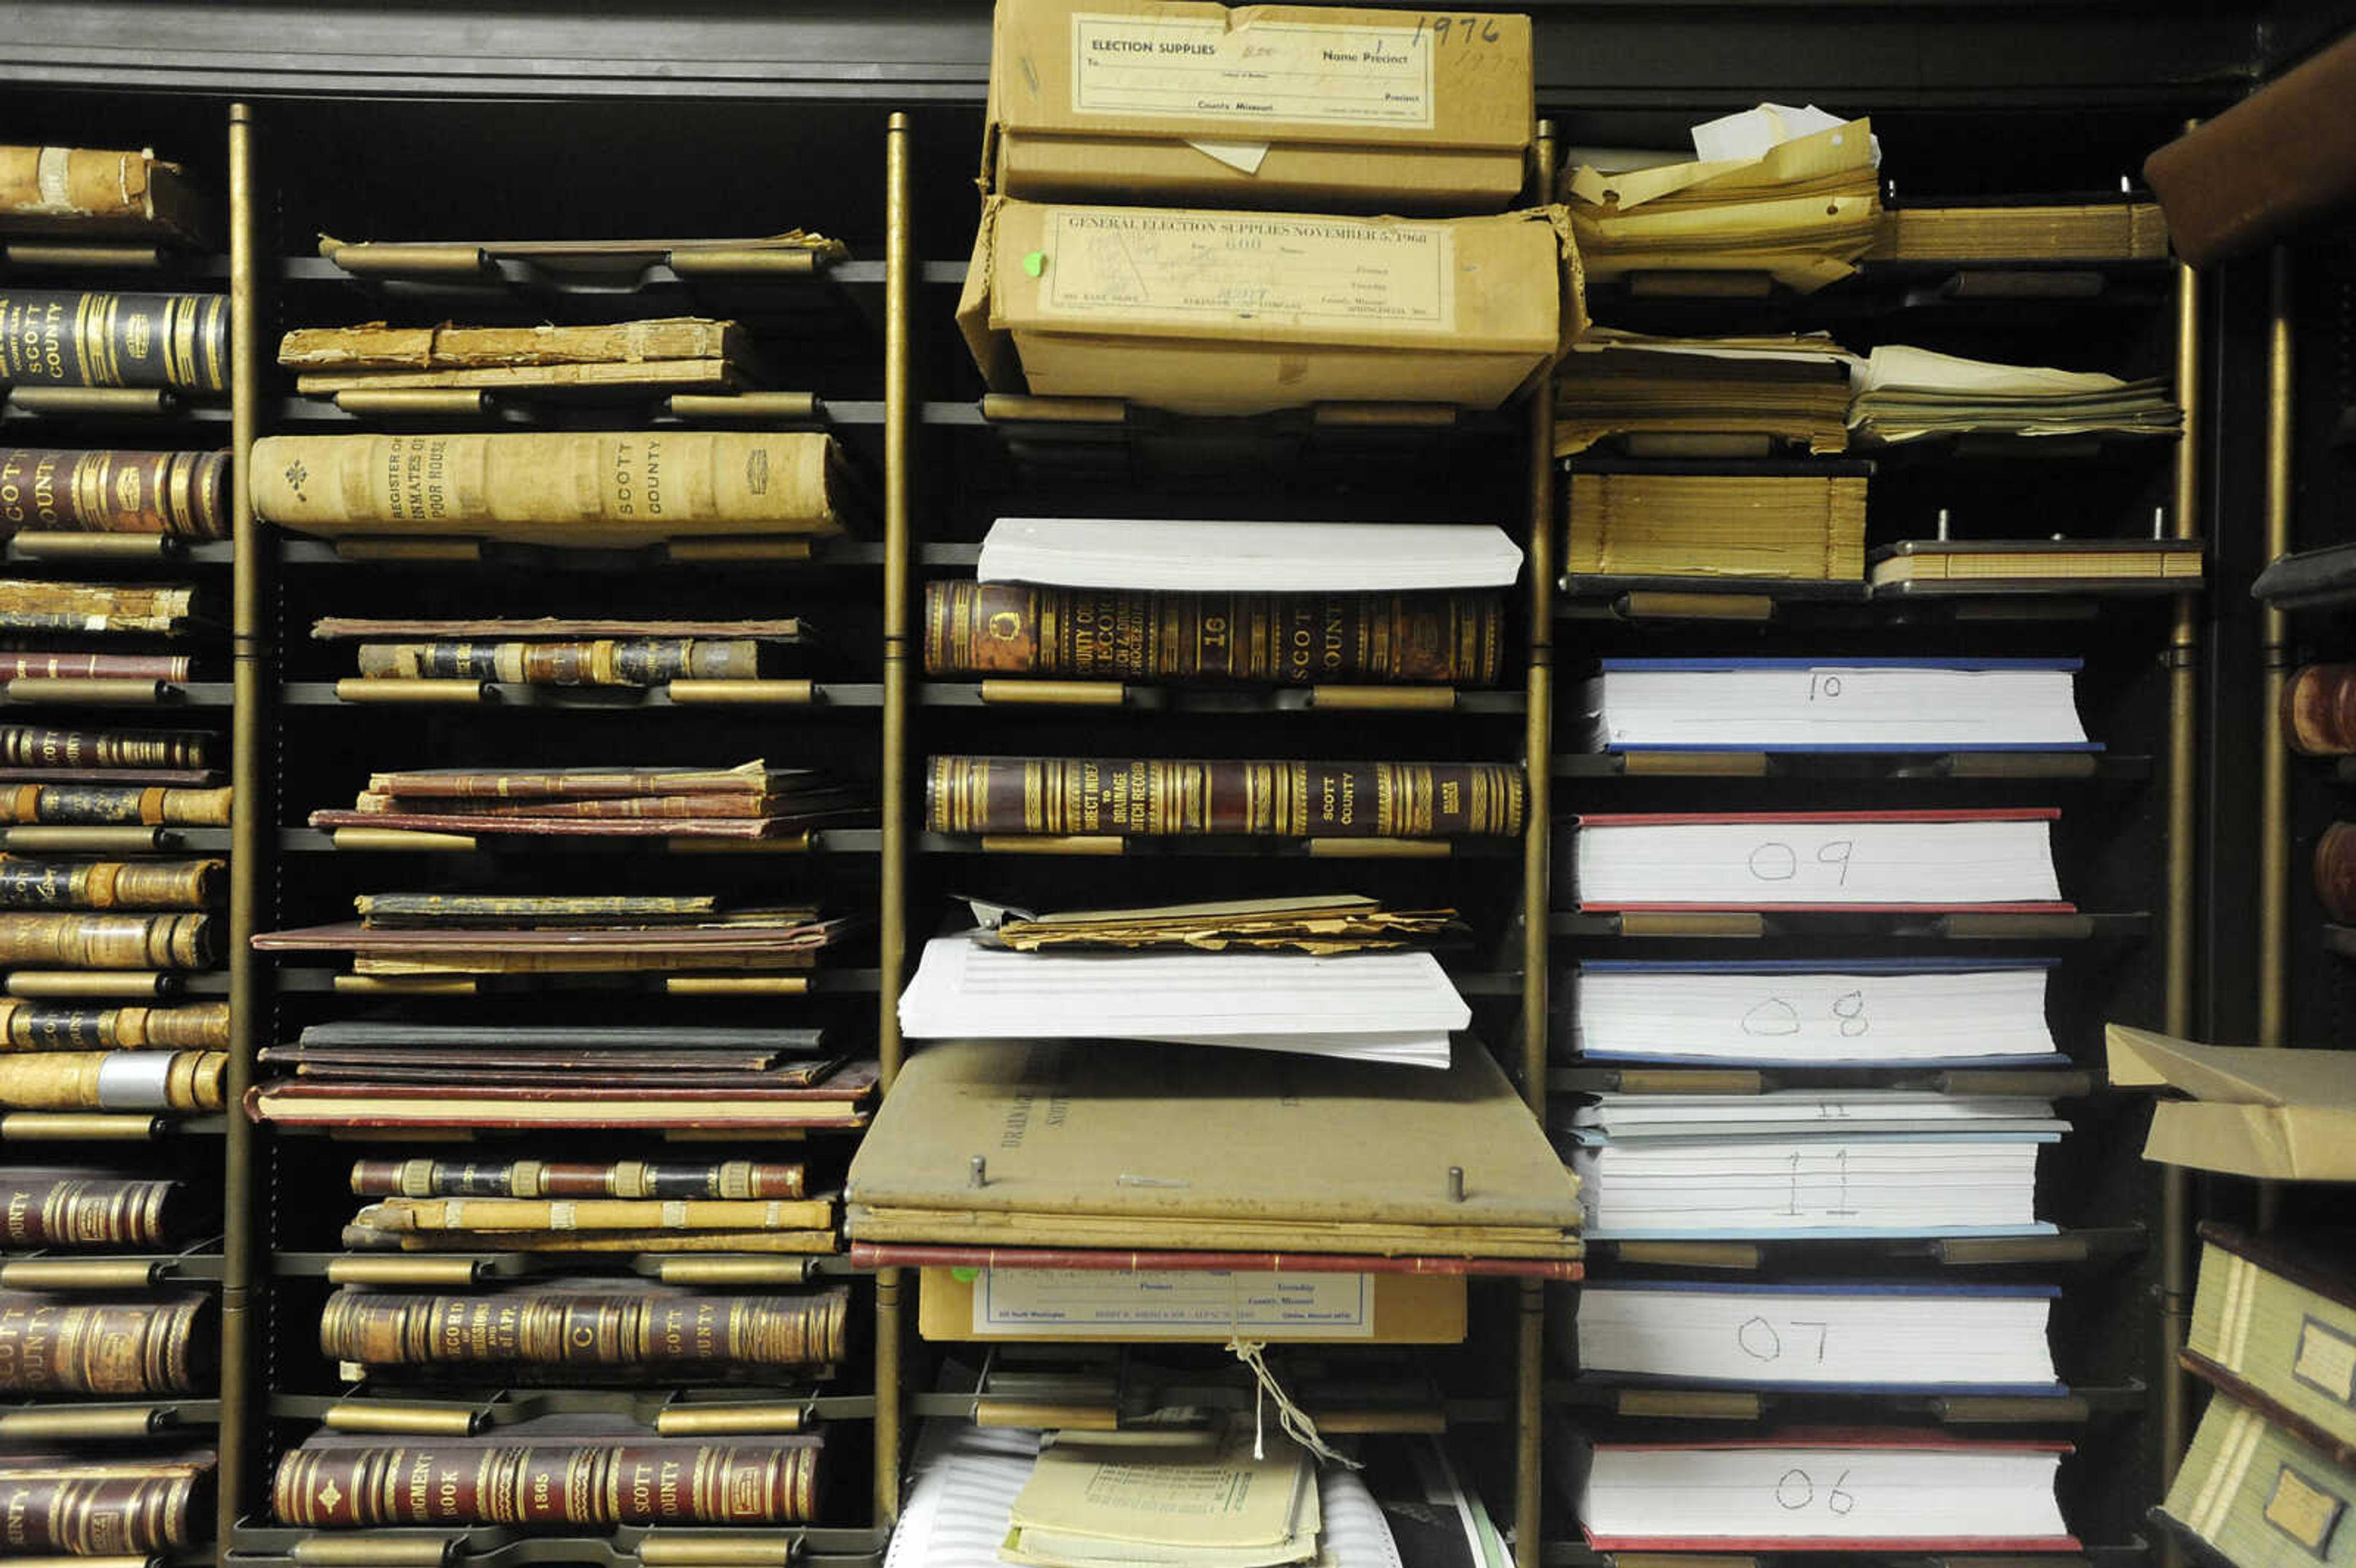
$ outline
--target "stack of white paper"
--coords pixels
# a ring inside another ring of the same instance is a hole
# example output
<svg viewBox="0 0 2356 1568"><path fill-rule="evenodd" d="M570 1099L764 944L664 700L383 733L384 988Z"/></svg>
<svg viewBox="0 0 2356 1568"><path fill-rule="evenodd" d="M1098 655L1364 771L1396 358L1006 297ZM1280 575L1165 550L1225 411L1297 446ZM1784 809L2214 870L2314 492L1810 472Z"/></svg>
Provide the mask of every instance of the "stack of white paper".
<svg viewBox="0 0 2356 1568"><path fill-rule="evenodd" d="M1584 910L1666 907L1748 910L1799 908L1946 908L1987 904L2055 904L2062 900L2051 845L2051 811L1979 811L1618 815L1580 816L1575 837L1577 901Z"/></svg>
<svg viewBox="0 0 2356 1568"><path fill-rule="evenodd" d="M1523 553L1499 527L1475 524L1372 524L1005 517L995 520L980 551L979 581L1135 591L1268 592L1402 592L1511 586L1518 575Z"/></svg>
<svg viewBox="0 0 2356 1568"><path fill-rule="evenodd" d="M1581 1374L1597 1380L1767 1388L1927 1389L2006 1394L2060 1392L2046 1334L2055 1286L2043 1285L1853 1284L1757 1284L1678 1280L1591 1282L1580 1292L1576 1325Z"/></svg>
<svg viewBox="0 0 2356 1568"><path fill-rule="evenodd" d="M1886 960L1591 960L1580 965L1575 982L1575 1040L1582 1056L1597 1061L1649 1061L1758 1066L1869 1065L1968 1065L1994 1061L2061 1060L2044 1013L2051 961Z"/></svg>
<svg viewBox="0 0 2356 1568"><path fill-rule="evenodd" d="M1578 1111L1558 1133L1581 1181L1590 1235L1610 1237L2013 1233L2042 1230L2034 1214L2037 1148L2069 1130L2046 1102L2028 1097L1951 1096L1891 1090L1838 1090L1742 1095L1607 1094Z"/></svg>
<svg viewBox="0 0 2356 1568"><path fill-rule="evenodd" d="M1431 954L1376 953L1325 958L1287 953L1012 952L989 948L963 935L932 939L898 1005L902 1029L908 1038L1141 1040L1262 1049L1446 1070L1451 1031L1469 1027L1470 1010Z"/></svg>
<svg viewBox="0 0 2356 1568"><path fill-rule="evenodd" d="M2073 686L2080 660L1990 659L1986 660L1751 658L1644 659L1603 660L1601 675L1584 683L1582 743L1589 751L1693 748L1772 751L2093 750L2075 709Z"/></svg>

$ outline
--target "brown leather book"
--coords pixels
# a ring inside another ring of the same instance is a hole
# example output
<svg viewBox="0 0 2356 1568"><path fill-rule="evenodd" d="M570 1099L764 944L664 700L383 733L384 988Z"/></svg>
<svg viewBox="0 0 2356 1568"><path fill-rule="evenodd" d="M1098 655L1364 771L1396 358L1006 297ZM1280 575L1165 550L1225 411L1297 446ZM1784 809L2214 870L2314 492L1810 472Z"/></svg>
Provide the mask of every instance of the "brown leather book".
<svg viewBox="0 0 2356 1568"><path fill-rule="evenodd" d="M2344 923L2356 923L2356 824L2340 820L2329 826L2319 837L2314 853L2312 871L2316 895L2332 920Z"/></svg>
<svg viewBox="0 0 2356 1568"><path fill-rule="evenodd" d="M2286 745L2296 753L2311 756L2340 756L2356 752L2356 664L2330 663L2300 666L2290 674L2283 688L2279 709Z"/></svg>
<svg viewBox="0 0 2356 1568"><path fill-rule="evenodd" d="M209 1453L182 1461L95 1461L84 1455L35 1454L0 1456L0 1518L6 1519L11 1554L43 1555L52 1562L97 1557L119 1562L191 1546L210 1537L215 1461Z"/></svg>
<svg viewBox="0 0 2356 1568"><path fill-rule="evenodd" d="M194 661L187 656L10 650L0 650L0 680L74 678L142 680L185 683L190 679ZM5 630L5 617L0 617L0 630Z"/></svg>
<svg viewBox="0 0 2356 1568"><path fill-rule="evenodd" d="M66 450L0 447L0 522L16 530L145 534L199 539L225 539L229 532L227 496L229 454L224 451L145 452L112 450Z"/></svg>
<svg viewBox="0 0 2356 1568"><path fill-rule="evenodd" d="M0 1292L0 1345L14 1347L15 1354L0 1359L0 1391L25 1393L187 1394L209 1388L218 1354L214 1302L203 1296L167 1300L112 1301L84 1296Z"/></svg>
<svg viewBox="0 0 2356 1568"><path fill-rule="evenodd" d="M199 1207L187 1184L172 1179L145 1178L63 1168L16 1167L0 1168L0 1238L12 1249L54 1248L62 1250L155 1249L177 1244L192 1232Z"/></svg>
<svg viewBox="0 0 2356 1568"><path fill-rule="evenodd" d="M535 1160L453 1161L414 1159L356 1161L350 1175L351 1191L360 1196L574 1198L799 1198L805 1193L805 1169L800 1163L739 1160L705 1164L631 1160L606 1164Z"/></svg>
<svg viewBox="0 0 2356 1568"><path fill-rule="evenodd" d="M319 1349L329 1358L374 1365L528 1363L587 1370L616 1367L666 1368L687 1373L715 1368L785 1368L841 1361L848 1353L849 1293L840 1286L797 1294L712 1295L648 1284L584 1278L538 1282L528 1287L455 1295L344 1288L328 1296L320 1317Z"/></svg>
<svg viewBox="0 0 2356 1568"><path fill-rule="evenodd" d="M2249 251L2345 208L2356 197L2356 36L2338 41L2228 109L2157 150L2144 162L2143 172L2165 212L2176 254L2195 267L2207 267Z"/></svg>
<svg viewBox="0 0 2356 1568"><path fill-rule="evenodd" d="M76 240L144 239L198 243L205 239L204 201L177 164L158 159L152 150L114 150L59 146L0 145L0 233Z"/></svg>
<svg viewBox="0 0 2356 1568"><path fill-rule="evenodd" d="M0 724L0 763L7 766L76 769L120 768L205 769L213 756L214 738L202 732L180 731L86 731L35 725Z"/></svg>
<svg viewBox="0 0 2356 1568"><path fill-rule="evenodd" d="M1516 836L1522 829L1525 783L1518 766L1492 763L936 756L928 760L926 828L950 834L1061 835L1217 835L1419 837L1472 835Z"/></svg>

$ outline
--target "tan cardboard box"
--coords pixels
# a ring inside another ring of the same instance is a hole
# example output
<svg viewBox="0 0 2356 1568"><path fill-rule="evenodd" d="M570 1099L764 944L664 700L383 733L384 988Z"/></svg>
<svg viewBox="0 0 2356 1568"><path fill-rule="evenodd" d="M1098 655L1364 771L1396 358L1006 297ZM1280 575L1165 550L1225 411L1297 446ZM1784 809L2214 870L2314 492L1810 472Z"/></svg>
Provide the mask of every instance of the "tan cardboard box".
<svg viewBox="0 0 2356 1568"><path fill-rule="evenodd" d="M1322 402L1411 401L1493 410L1554 359L1585 325L1578 261L1563 210L1556 207L1487 218L1423 220L1154 208L1044 206L997 198L987 205L957 315L969 347L993 391L1118 398L1183 413L1241 415Z"/></svg>
<svg viewBox="0 0 2356 1568"><path fill-rule="evenodd" d="M1047 1271L1046 1279L1062 1285L1023 1290L1004 1310L976 1307L987 1275L981 1271L927 1266L920 1271L918 1328L922 1337L934 1342L1002 1339L1223 1344L1237 1334L1275 1343L1451 1344L1462 1342L1467 1332L1467 1287L1463 1275L1323 1274L1287 1275L1288 1294L1301 1294L1297 1322L1257 1314L1243 1306L1226 1323L1188 1325L1183 1319L1217 1311L1215 1297L1228 1285L1225 1276ZM1271 1294L1268 1274L1234 1275L1245 1296L1265 1300ZM1027 1271L1008 1271L1016 1283ZM1075 1299L1071 1281L1083 1287Z"/></svg>
<svg viewBox="0 0 2356 1568"><path fill-rule="evenodd" d="M1186 0L998 0L982 176L985 190L1025 199L1102 199L1368 212L1494 212L1516 199L1534 129L1530 21L1525 16L1273 5L1234 7Z"/></svg>

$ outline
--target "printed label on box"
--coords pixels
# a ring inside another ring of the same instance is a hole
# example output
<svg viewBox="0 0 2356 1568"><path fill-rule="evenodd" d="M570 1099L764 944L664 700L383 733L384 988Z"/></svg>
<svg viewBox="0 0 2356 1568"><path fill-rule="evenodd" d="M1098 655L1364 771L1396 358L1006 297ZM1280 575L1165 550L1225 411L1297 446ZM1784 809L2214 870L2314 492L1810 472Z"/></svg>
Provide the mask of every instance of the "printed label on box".
<svg viewBox="0 0 2356 1568"><path fill-rule="evenodd" d="M1386 223L1115 208L1049 208L1045 215L1038 307L1044 314L1179 325L1223 320L1301 327L1365 327L1445 336L1455 329L1454 233L1443 224Z"/></svg>
<svg viewBox="0 0 2356 1568"><path fill-rule="evenodd" d="M1081 114L1164 117L1319 125L1370 124L1430 130L1434 122L1433 37L1428 29L1268 22L1231 29L1222 21L1078 13L1072 17L1073 111Z"/></svg>
<svg viewBox="0 0 2356 1568"><path fill-rule="evenodd" d="M972 1297L972 1328L978 1334L1020 1334L1043 1338L1114 1332L1141 1338L1191 1337L1239 1330L1263 1339L1367 1338L1373 1334L1375 1278L1364 1274L988 1269L975 1276Z"/></svg>

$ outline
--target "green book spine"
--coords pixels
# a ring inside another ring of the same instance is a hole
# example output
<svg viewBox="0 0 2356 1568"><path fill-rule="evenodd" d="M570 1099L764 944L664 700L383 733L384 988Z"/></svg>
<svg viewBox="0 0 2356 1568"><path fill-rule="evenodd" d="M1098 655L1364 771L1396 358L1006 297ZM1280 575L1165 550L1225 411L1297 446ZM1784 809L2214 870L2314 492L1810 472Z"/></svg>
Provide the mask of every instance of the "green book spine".
<svg viewBox="0 0 2356 1568"><path fill-rule="evenodd" d="M2161 1511L2240 1568L2345 1568L2356 1559L2356 1528L2347 1518L2356 1479L2250 1409L2221 1394L2212 1399Z"/></svg>

